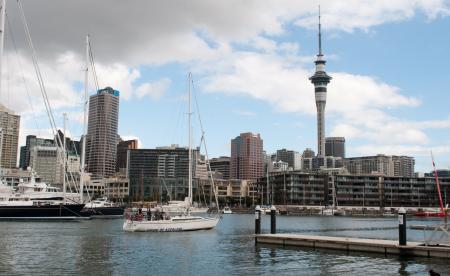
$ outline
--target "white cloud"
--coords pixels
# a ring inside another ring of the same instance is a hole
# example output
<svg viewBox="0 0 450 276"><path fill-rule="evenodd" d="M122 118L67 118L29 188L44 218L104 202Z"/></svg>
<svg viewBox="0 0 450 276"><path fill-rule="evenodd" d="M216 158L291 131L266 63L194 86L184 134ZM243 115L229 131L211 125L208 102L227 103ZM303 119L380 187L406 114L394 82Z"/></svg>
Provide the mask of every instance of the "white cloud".
<svg viewBox="0 0 450 276"><path fill-rule="evenodd" d="M331 29L342 30L350 33L356 29L367 31L372 27L388 22L404 21L410 19L420 12L426 15L429 19L433 19L440 15L445 16L450 15L450 11L448 4L445 0L379 0L375 1L367 0L345 0L341 1L328 1L322 4L322 24L324 28ZM317 28L317 14L316 11L309 15L302 18L296 21L297 26L312 28Z"/></svg>
<svg viewBox="0 0 450 276"><path fill-rule="evenodd" d="M136 88L136 96L140 98L144 97L145 96L149 96L153 99L159 99L166 91L169 87L171 83L170 79L166 78L159 80L151 83L149 82L142 84Z"/></svg>

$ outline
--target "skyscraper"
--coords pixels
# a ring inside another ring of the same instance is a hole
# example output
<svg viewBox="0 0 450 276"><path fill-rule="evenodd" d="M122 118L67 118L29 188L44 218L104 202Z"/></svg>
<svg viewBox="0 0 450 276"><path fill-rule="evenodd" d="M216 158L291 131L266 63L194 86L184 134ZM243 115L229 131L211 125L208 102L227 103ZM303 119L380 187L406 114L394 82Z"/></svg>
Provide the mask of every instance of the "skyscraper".
<svg viewBox="0 0 450 276"><path fill-rule="evenodd" d="M20 120L20 116L15 114L13 111L0 104L0 155L1 153L0 162L0 168L15 168L17 164L18 141L19 137Z"/></svg>
<svg viewBox="0 0 450 276"><path fill-rule="evenodd" d="M231 148L230 171L230 179L255 180L263 176L264 174L263 168L264 164L263 147L263 141L260 136L260 134L246 133L242 133L234 139L231 140Z"/></svg>
<svg viewBox="0 0 450 276"><path fill-rule="evenodd" d="M317 133L318 153L318 157L325 157L325 110L327 91L327 85L330 81L331 77L326 74L325 69L326 60L323 58L321 42L321 32L320 13L319 9L319 25L318 23L319 31L318 36L319 52L317 58L315 62L316 68L315 74L308 79L314 84L315 90L315 96L317 111Z"/></svg>
<svg viewBox="0 0 450 276"><path fill-rule="evenodd" d="M88 128L86 138L86 164L87 172L92 173L93 178L109 177L115 174L116 168L116 159L118 135L119 97L119 91L115 90L110 87L105 87L107 88L98 90L97 94L90 96L89 105L89 109Z"/></svg>
<svg viewBox="0 0 450 276"><path fill-rule="evenodd" d="M340 157L345 158L345 138L343 137L326 137L325 148L325 155L327 156Z"/></svg>

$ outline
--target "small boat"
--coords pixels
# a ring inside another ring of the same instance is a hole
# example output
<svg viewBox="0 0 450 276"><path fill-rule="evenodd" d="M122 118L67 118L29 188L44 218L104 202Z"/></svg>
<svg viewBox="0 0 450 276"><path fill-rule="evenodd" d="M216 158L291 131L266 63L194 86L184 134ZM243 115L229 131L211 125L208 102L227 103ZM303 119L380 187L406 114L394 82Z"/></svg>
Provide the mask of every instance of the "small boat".
<svg viewBox="0 0 450 276"><path fill-rule="evenodd" d="M86 204L82 212L83 216L89 216L92 218L119 218L123 217L125 208L122 206L118 206L112 202L108 201L107 197L101 197Z"/></svg>
<svg viewBox="0 0 450 276"><path fill-rule="evenodd" d="M233 213L230 207L226 206L225 208L224 206L223 213L224 214L232 214Z"/></svg>

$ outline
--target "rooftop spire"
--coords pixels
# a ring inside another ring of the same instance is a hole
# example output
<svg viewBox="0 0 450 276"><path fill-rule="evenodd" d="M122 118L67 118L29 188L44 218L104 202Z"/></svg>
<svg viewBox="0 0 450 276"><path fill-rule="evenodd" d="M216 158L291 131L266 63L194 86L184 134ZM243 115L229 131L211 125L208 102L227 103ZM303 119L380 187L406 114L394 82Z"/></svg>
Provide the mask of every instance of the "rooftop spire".
<svg viewBox="0 0 450 276"><path fill-rule="evenodd" d="M320 11L320 4L319 7L319 17L318 15L319 22L318 26L319 30L318 36L319 48L319 54L317 55L322 56L322 52L321 37L321 25L320 18L321 20Z"/></svg>

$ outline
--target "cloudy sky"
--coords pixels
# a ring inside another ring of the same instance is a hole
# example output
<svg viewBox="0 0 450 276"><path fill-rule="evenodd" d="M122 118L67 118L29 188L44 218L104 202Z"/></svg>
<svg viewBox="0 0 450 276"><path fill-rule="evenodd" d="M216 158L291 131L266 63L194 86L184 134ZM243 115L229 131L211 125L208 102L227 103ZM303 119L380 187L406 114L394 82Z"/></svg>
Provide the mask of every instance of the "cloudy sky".
<svg viewBox="0 0 450 276"><path fill-rule="evenodd" d="M187 73L193 72L194 88L211 156L229 155L231 138L248 131L261 133L265 150L270 153L282 148L302 151L308 147L316 150L316 111L313 88L308 78L313 72L315 55L317 51L317 13L319 1L313 0L228 0L224 1L184 0L145 1L91 0L22 0L23 5L49 96L58 124L62 126L62 112L68 113L70 133L77 139L81 135L83 84L84 43L86 34L90 34L99 85L113 87L121 91L119 133L124 138L137 137L144 148L174 144L186 145L186 111ZM438 167L450 168L450 126L449 97L450 77L448 46L450 42L450 0L321 0L324 54L327 61L327 72L334 78L329 85L326 112L326 136L344 136L347 141L347 156L357 156L384 153L416 156L416 170L427 171L431 170L430 149L434 152ZM22 115L21 144L27 134L49 135L49 125L15 0L7 2L7 22L0 102ZM194 145L200 142L200 131L195 123ZM94 93L93 79L90 75L90 94Z"/></svg>

